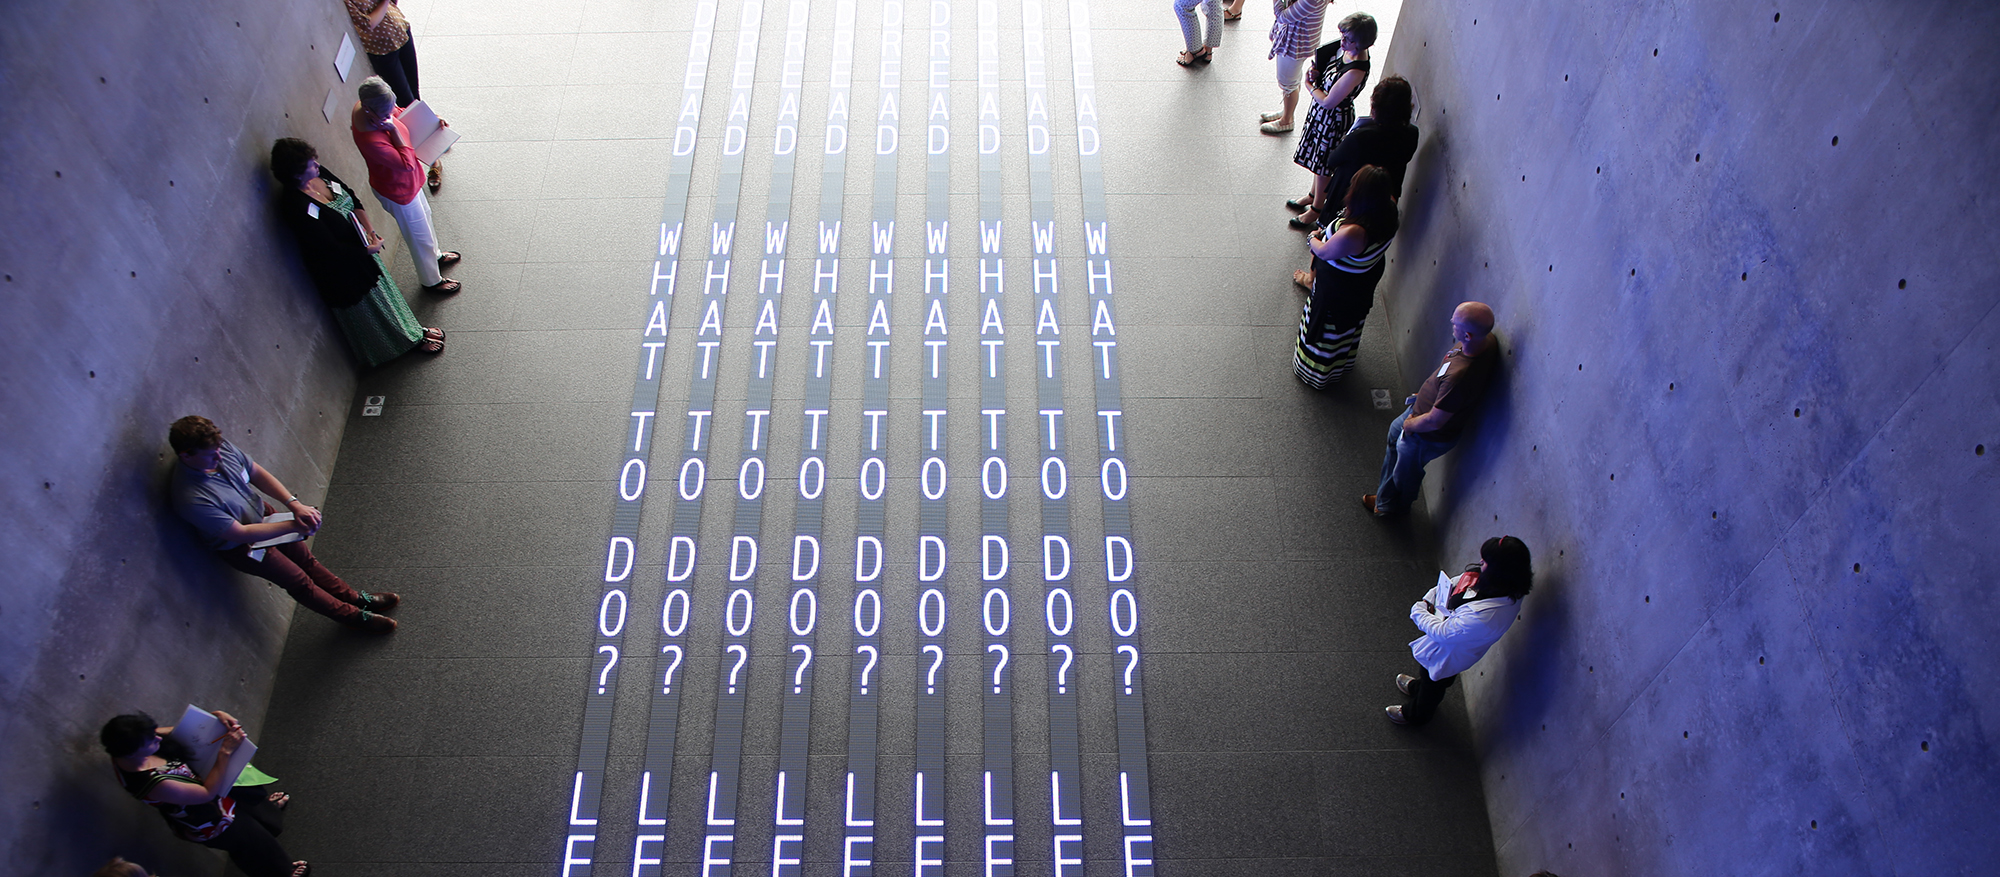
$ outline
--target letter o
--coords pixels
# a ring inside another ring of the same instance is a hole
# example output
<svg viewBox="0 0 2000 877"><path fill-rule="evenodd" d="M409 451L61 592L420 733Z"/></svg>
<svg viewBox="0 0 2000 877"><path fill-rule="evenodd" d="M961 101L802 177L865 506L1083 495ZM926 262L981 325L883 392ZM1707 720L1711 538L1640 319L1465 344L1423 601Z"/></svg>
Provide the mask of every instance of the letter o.
<svg viewBox="0 0 2000 877"><path fill-rule="evenodd" d="M1136 599L1129 589L1120 588L1113 592L1109 607L1110 619L1114 632L1121 637L1130 637L1136 632L1137 614ZM1122 616L1124 620L1121 625L1121 602L1123 606Z"/></svg>
<svg viewBox="0 0 2000 877"><path fill-rule="evenodd" d="M1045 605L1045 616L1049 633L1059 637L1068 636L1073 624L1073 605L1069 593L1064 588L1054 588L1049 591ZM1057 607L1058 597L1061 601L1060 620L1058 622L1058 611Z"/></svg>
<svg viewBox="0 0 2000 877"><path fill-rule="evenodd" d="M627 597L622 589L613 589L606 592L600 605L599 622L600 633L605 637L614 637L620 633L625 622L627 606ZM617 598L616 620L612 620L610 615L613 597Z"/></svg>
<svg viewBox="0 0 2000 877"><path fill-rule="evenodd" d="M821 458L815 456L806 458L801 465L799 475L799 492L802 497L809 500L815 500L819 498L823 490L825 482L825 467Z"/></svg>
<svg viewBox="0 0 2000 877"><path fill-rule="evenodd" d="M754 602L748 590L739 588L733 591L728 598L725 614L725 622L731 637L741 637L748 633L754 612ZM738 603L740 597L742 606L742 622L740 629L737 623Z"/></svg>
<svg viewBox="0 0 2000 877"><path fill-rule="evenodd" d="M1050 456L1044 459L1041 469L1041 481L1043 492L1048 499L1059 500L1066 494L1067 480L1066 465L1061 457ZM1050 473L1052 465L1056 473L1052 481Z"/></svg>
<svg viewBox="0 0 2000 877"><path fill-rule="evenodd" d="M857 634L862 637L874 637L878 631L881 618L881 603L879 593L873 589L864 589L856 594L854 602L854 627Z"/></svg>
<svg viewBox="0 0 2000 877"><path fill-rule="evenodd" d="M680 637L684 632L691 616L691 600L688 590L677 588L667 594L662 606L662 630L668 637Z"/></svg>
<svg viewBox="0 0 2000 877"><path fill-rule="evenodd" d="M690 457L684 463L678 478L678 488L681 499L691 502L701 496L705 479L705 465L700 458ZM692 473L692 488L690 488L690 473Z"/></svg>
<svg viewBox="0 0 2000 877"><path fill-rule="evenodd" d="M886 477L885 467L880 457L870 457L863 462L860 473L859 484L862 497L868 500L876 500L881 498L885 487ZM871 466L873 473L873 491L870 490Z"/></svg>
<svg viewBox="0 0 2000 877"><path fill-rule="evenodd" d="M928 457L922 465L920 475L920 487L925 498L931 500L941 499L945 493L947 481L947 474L945 465L939 457ZM933 489L933 464L935 464L936 479L934 491Z"/></svg>
<svg viewBox="0 0 2000 877"><path fill-rule="evenodd" d="M943 632L946 620L946 607L944 595L937 589L933 588L925 590L920 598L918 620L922 631L926 637L937 637ZM934 630L930 622L931 604L934 599L937 605L936 612L937 622Z"/></svg>
<svg viewBox="0 0 2000 877"><path fill-rule="evenodd" d="M634 458L627 461L621 472L619 487L621 499L628 502L637 500L644 493L646 467L643 459ZM635 467L637 471L636 479L633 475Z"/></svg>
<svg viewBox="0 0 2000 877"><path fill-rule="evenodd" d="M1001 457L994 456L987 458L982 467L981 480L982 489L987 499L1001 500L1006 494L1007 484L1007 471L1005 462Z"/></svg>
<svg viewBox="0 0 2000 877"><path fill-rule="evenodd" d="M765 470L763 460L758 457L747 457L739 469L739 494L743 500L752 501L760 498L764 485ZM754 463L754 477L751 471Z"/></svg>
<svg viewBox="0 0 2000 877"><path fill-rule="evenodd" d="M1123 501L1127 488L1126 470L1121 458L1107 457L1102 466L1100 476L1101 485L1105 497L1113 501ZM1116 472L1116 486L1114 491L1112 474L1115 465Z"/></svg>
<svg viewBox="0 0 2000 877"><path fill-rule="evenodd" d="M816 626L817 606L816 597L810 589L800 588L795 591L789 608L789 620L792 632L798 636L805 636L811 633ZM800 621L801 598L804 598L805 618L803 625Z"/></svg>
<svg viewBox="0 0 2000 877"><path fill-rule="evenodd" d="M1006 592L998 588L990 588L986 594L982 606L982 621L988 634L997 637L1007 633L1011 622L1011 606ZM996 597L999 605L999 620L996 626L994 620L994 608Z"/></svg>

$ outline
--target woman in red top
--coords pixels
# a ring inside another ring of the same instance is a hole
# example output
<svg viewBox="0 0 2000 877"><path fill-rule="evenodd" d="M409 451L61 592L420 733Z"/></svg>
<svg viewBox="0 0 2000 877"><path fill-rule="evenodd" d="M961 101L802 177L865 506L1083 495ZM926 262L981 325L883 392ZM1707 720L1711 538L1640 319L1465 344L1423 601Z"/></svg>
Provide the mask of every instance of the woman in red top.
<svg viewBox="0 0 2000 877"><path fill-rule="evenodd" d="M441 270L460 261L460 254L439 248L425 188L425 169L417 154L389 83L378 76L370 76L359 85L359 98L351 113L351 134L369 169L369 184L385 211L395 218L425 291L453 294L461 289L459 282L443 278Z"/></svg>
<svg viewBox="0 0 2000 877"><path fill-rule="evenodd" d="M100 742L111 757L120 785L136 798L157 808L179 838L228 852L233 862L249 877L306 877L311 867L304 861L292 861L272 835L282 832L282 809L290 800L283 792L259 793L256 789L242 798L233 798L225 773L229 760L246 736L234 717L218 711L214 714L226 728L214 766L201 778L183 760L185 753L169 752L177 758L164 757L162 745L180 748L164 739L174 729L158 726L153 718L142 713L116 716L100 731Z"/></svg>

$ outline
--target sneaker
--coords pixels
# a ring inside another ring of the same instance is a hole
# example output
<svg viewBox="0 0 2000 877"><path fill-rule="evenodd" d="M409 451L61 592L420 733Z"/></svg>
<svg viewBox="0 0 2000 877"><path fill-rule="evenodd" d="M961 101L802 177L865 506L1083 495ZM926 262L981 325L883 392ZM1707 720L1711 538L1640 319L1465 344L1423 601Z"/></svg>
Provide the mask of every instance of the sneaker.
<svg viewBox="0 0 2000 877"><path fill-rule="evenodd" d="M393 592L363 592L361 608L368 611L378 613L390 611L396 608L400 602L400 596Z"/></svg>
<svg viewBox="0 0 2000 877"><path fill-rule="evenodd" d="M1283 116L1282 111L1274 111L1260 114L1259 118L1260 122L1274 122Z"/></svg>
<svg viewBox="0 0 2000 877"><path fill-rule="evenodd" d="M362 613L362 619L357 626L363 630L371 633L382 634L393 633L397 627L397 623L394 619L365 610Z"/></svg>
<svg viewBox="0 0 2000 877"><path fill-rule="evenodd" d="M1389 721L1398 725L1407 725L1408 722L1404 715L1403 707L1399 705L1385 707L1385 713Z"/></svg>
<svg viewBox="0 0 2000 877"><path fill-rule="evenodd" d="M1268 135L1281 135L1293 131L1293 125L1280 125L1275 122L1267 122L1259 126L1259 131Z"/></svg>
<svg viewBox="0 0 2000 877"><path fill-rule="evenodd" d="M1396 686L1399 691L1406 695L1413 695L1411 685L1417 681L1416 678L1407 674L1399 674L1395 680Z"/></svg>

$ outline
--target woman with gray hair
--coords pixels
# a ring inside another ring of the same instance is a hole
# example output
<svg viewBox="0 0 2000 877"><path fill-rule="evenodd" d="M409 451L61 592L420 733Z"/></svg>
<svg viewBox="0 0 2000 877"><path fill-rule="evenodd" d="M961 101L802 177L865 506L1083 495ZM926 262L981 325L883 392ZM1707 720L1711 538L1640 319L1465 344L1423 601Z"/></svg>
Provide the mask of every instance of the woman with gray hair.
<svg viewBox="0 0 2000 877"><path fill-rule="evenodd" d="M439 248L425 188L425 166L418 158L407 127L400 118L405 109L398 106L394 91L382 77L372 75L361 82L351 121L352 136L367 165L370 186L385 211L395 218L425 291L453 294L461 289L459 282L444 278L441 270L460 261L460 254Z"/></svg>

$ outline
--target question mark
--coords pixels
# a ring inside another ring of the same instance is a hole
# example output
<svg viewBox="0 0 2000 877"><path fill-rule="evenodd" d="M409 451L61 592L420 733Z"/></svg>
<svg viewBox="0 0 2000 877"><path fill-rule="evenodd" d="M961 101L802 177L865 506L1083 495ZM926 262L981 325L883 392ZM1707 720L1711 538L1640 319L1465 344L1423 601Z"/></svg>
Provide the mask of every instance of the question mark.
<svg viewBox="0 0 2000 877"><path fill-rule="evenodd" d="M860 674L860 694L868 694L868 680L870 672L875 668L879 654L877 649L873 646L867 645L857 647L856 653L860 654L864 652L868 655L868 661Z"/></svg>
<svg viewBox="0 0 2000 877"><path fill-rule="evenodd" d="M615 646L603 645L598 648L599 653L610 653L610 658L600 672L596 692L604 695L608 675L616 664L618 660L618 651Z"/></svg>
<svg viewBox="0 0 2000 877"><path fill-rule="evenodd" d="M812 651L810 647L804 644L796 644L791 647L792 652L802 652L804 656L795 673L794 686L794 694L801 693L803 676L807 667L812 662Z"/></svg>
<svg viewBox="0 0 2000 877"><path fill-rule="evenodd" d="M993 693L997 694L1001 693L1001 674L1009 659L1009 653L1004 645L994 644L988 646L987 652L999 652L999 659L993 671Z"/></svg>
<svg viewBox="0 0 2000 877"><path fill-rule="evenodd" d="M925 645L921 651L935 653L935 658L927 674L926 694L935 694L935 676L944 659L944 652L941 646L935 645Z"/></svg>
<svg viewBox="0 0 2000 877"><path fill-rule="evenodd" d="M1121 653L1129 652L1131 658L1123 673L1124 693L1128 695L1132 694L1132 675L1139 659L1138 649L1134 646L1128 645L1121 645L1116 650Z"/></svg>
<svg viewBox="0 0 2000 877"><path fill-rule="evenodd" d="M667 668L663 676L663 694L671 694L671 679L674 672L681 664L683 657L683 649L678 645L668 645L662 647L662 653L672 652L673 656L673 661Z"/></svg>
<svg viewBox="0 0 2000 877"><path fill-rule="evenodd" d="M1066 674L1070 669L1073 659L1073 651L1069 645L1058 644L1051 647L1051 652L1061 652L1063 656L1063 661L1058 671L1058 693L1066 693Z"/></svg>
<svg viewBox="0 0 2000 877"><path fill-rule="evenodd" d="M736 689L739 672L747 660L747 647L739 644L727 646L726 651L735 652L738 656L738 660L732 668L729 676L727 693L732 694L736 693Z"/></svg>

